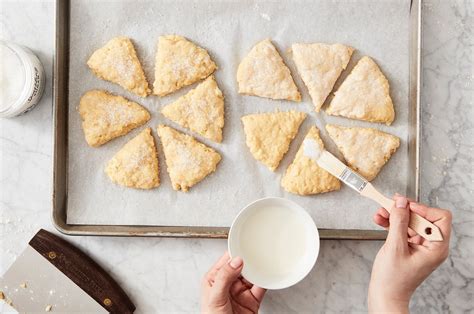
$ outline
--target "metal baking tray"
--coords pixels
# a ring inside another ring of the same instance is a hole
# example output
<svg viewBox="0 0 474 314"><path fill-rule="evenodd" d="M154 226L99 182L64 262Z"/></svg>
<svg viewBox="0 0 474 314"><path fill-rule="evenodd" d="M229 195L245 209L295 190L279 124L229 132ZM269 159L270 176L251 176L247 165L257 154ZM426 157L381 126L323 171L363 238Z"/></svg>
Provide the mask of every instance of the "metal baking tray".
<svg viewBox="0 0 474 314"><path fill-rule="evenodd" d="M68 235L121 236L189 237L194 238L227 238L229 227L166 226L152 225L79 225L67 224L68 170L68 113L69 48L70 14L70 0L56 0L56 9L55 31L56 33L55 44L53 104L53 159L52 220L58 231ZM414 174L408 183L407 191L410 196L418 200L419 196L420 170L420 118L421 56L421 18L422 0L411 0L410 9L409 75L409 127L408 148L410 172ZM325 239L380 240L386 239L386 231L368 230L320 229L320 238Z"/></svg>

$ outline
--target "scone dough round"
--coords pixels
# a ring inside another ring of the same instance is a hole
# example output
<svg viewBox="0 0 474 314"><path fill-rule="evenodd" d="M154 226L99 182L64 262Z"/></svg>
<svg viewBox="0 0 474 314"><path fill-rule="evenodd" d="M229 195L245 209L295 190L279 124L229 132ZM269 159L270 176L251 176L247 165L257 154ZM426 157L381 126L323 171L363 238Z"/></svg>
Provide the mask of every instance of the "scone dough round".
<svg viewBox="0 0 474 314"><path fill-rule="evenodd" d="M296 154L295 158L291 164L290 164L281 180L281 186L287 191L295 194L304 195L309 195L323 193L341 189L340 188L341 184L339 180L328 172L320 167L318 165L315 161L304 154L304 146L302 144ZM322 141L319 135L319 130L314 126L312 126L306 136L304 140L313 140L319 147L321 151L325 149Z"/></svg>
<svg viewBox="0 0 474 314"><path fill-rule="evenodd" d="M292 56L298 71L309 92L316 110L318 113L327 97L329 95L342 71L347 67L354 49L351 47L340 44L328 44L320 43L306 44L300 43L292 45Z"/></svg>
<svg viewBox="0 0 474 314"><path fill-rule="evenodd" d="M301 124L306 117L306 113L293 111L285 112L276 112L252 114L241 117L246 138L246 143L251 153L255 159L261 162L273 171L277 168L281 160L288 150L291 142L296 135Z"/></svg>
<svg viewBox="0 0 474 314"><path fill-rule="evenodd" d="M164 96L174 92L185 86L187 86L207 77L217 69L217 65L212 60L207 51L181 36L173 35L160 36L157 47L157 51L155 61L155 81L153 85L153 94L160 96Z"/></svg>
<svg viewBox="0 0 474 314"><path fill-rule="evenodd" d="M372 128L352 127L346 127L328 124L326 128L330 137L336 144L338 148L342 153L349 166L368 180L373 180L400 145L400 139L393 135Z"/></svg>
<svg viewBox="0 0 474 314"><path fill-rule="evenodd" d="M150 118L149 112L142 106L123 97L111 94L102 90L92 90L85 93L81 98L78 110L82 119L82 125L86 141L91 147L98 147L115 138L126 134L135 128L140 126L147 122Z"/></svg>
<svg viewBox="0 0 474 314"><path fill-rule="evenodd" d="M112 181L122 186L140 189L151 189L160 186L159 173L159 169L158 158L154 139L151 133L151 128L146 128L135 137L124 145L108 163L105 169L106 173Z"/></svg>
<svg viewBox="0 0 474 314"><path fill-rule="evenodd" d="M161 112L167 118L184 127L196 132L204 137L217 142L222 142L222 129L224 126L224 97L215 80L213 74L195 88L183 96L179 98L174 102L164 107Z"/></svg>
<svg viewBox="0 0 474 314"><path fill-rule="evenodd" d="M301 101L301 96L294 82L289 69L285 64L279 53L269 39L265 39L254 46L248 54L241 62L238 68L237 75L238 89L239 93L274 99L280 99L296 101Z"/></svg>
<svg viewBox="0 0 474 314"><path fill-rule="evenodd" d="M364 56L357 64L336 92L334 97L326 110L326 114L342 116L353 119L363 120L371 122L380 122L389 125L393 122L395 115L393 104L389 91L389 83L375 62L370 57Z"/></svg>
<svg viewBox="0 0 474 314"><path fill-rule="evenodd" d="M144 72L138 58L134 47L130 39L122 36L111 39L106 45L94 52L86 63L94 73L100 78L117 84L141 97L146 97L150 92Z"/></svg>
<svg viewBox="0 0 474 314"><path fill-rule="evenodd" d="M221 161L221 156L213 149L199 142L192 137L182 133L170 127L163 125L159 125L157 129L163 148L168 172L172 183L173 189L178 190L187 191L193 186L201 181L207 176L216 170L217 164Z"/></svg>

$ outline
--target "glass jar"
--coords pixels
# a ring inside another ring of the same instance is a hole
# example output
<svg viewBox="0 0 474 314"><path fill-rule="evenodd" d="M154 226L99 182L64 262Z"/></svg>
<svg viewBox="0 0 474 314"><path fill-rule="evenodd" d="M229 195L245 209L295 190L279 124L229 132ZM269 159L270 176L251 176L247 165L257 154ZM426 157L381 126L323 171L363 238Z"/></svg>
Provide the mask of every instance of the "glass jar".
<svg viewBox="0 0 474 314"><path fill-rule="evenodd" d="M45 73L42 65L36 55L32 53L29 49L11 42L2 40L0 43L0 117L13 117L26 112L34 107L39 101L44 91L45 79Z"/></svg>

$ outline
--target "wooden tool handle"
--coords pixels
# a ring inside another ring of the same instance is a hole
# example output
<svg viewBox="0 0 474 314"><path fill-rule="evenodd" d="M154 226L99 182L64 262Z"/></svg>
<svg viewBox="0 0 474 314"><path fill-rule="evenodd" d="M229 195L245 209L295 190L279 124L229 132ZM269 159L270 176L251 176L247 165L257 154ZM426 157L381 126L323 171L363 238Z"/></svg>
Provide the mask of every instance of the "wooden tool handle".
<svg viewBox="0 0 474 314"><path fill-rule="evenodd" d="M64 274L69 278L110 313L133 313L135 306L123 290L106 271L88 256L68 242L42 229L29 241L30 246L32 247Z"/></svg>
<svg viewBox="0 0 474 314"><path fill-rule="evenodd" d="M410 211L410 218L409 227L416 232L421 236L426 239L430 241L443 241L443 238L441 232L438 227L424 218L414 212ZM383 195L373 187L372 183L368 183L361 192L360 194L373 200L382 206L390 213L395 204L394 200L388 198Z"/></svg>

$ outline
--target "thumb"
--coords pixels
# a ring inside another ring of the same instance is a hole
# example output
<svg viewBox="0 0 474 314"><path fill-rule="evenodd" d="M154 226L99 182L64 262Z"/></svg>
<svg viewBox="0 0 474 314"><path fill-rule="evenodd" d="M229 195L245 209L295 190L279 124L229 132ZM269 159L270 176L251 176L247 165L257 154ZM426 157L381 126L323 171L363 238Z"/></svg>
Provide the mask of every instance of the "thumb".
<svg viewBox="0 0 474 314"><path fill-rule="evenodd" d="M395 206L391 209L389 219L390 224L386 243L397 250L408 251L408 226L410 217L410 213L408 207L408 201L405 197L401 196L395 196Z"/></svg>
<svg viewBox="0 0 474 314"><path fill-rule="evenodd" d="M218 299L223 298L227 298L228 296L231 285L237 280L241 273L243 266L243 262L242 258L238 257L234 257L227 263L220 268L217 273L214 281L213 288L214 297Z"/></svg>

